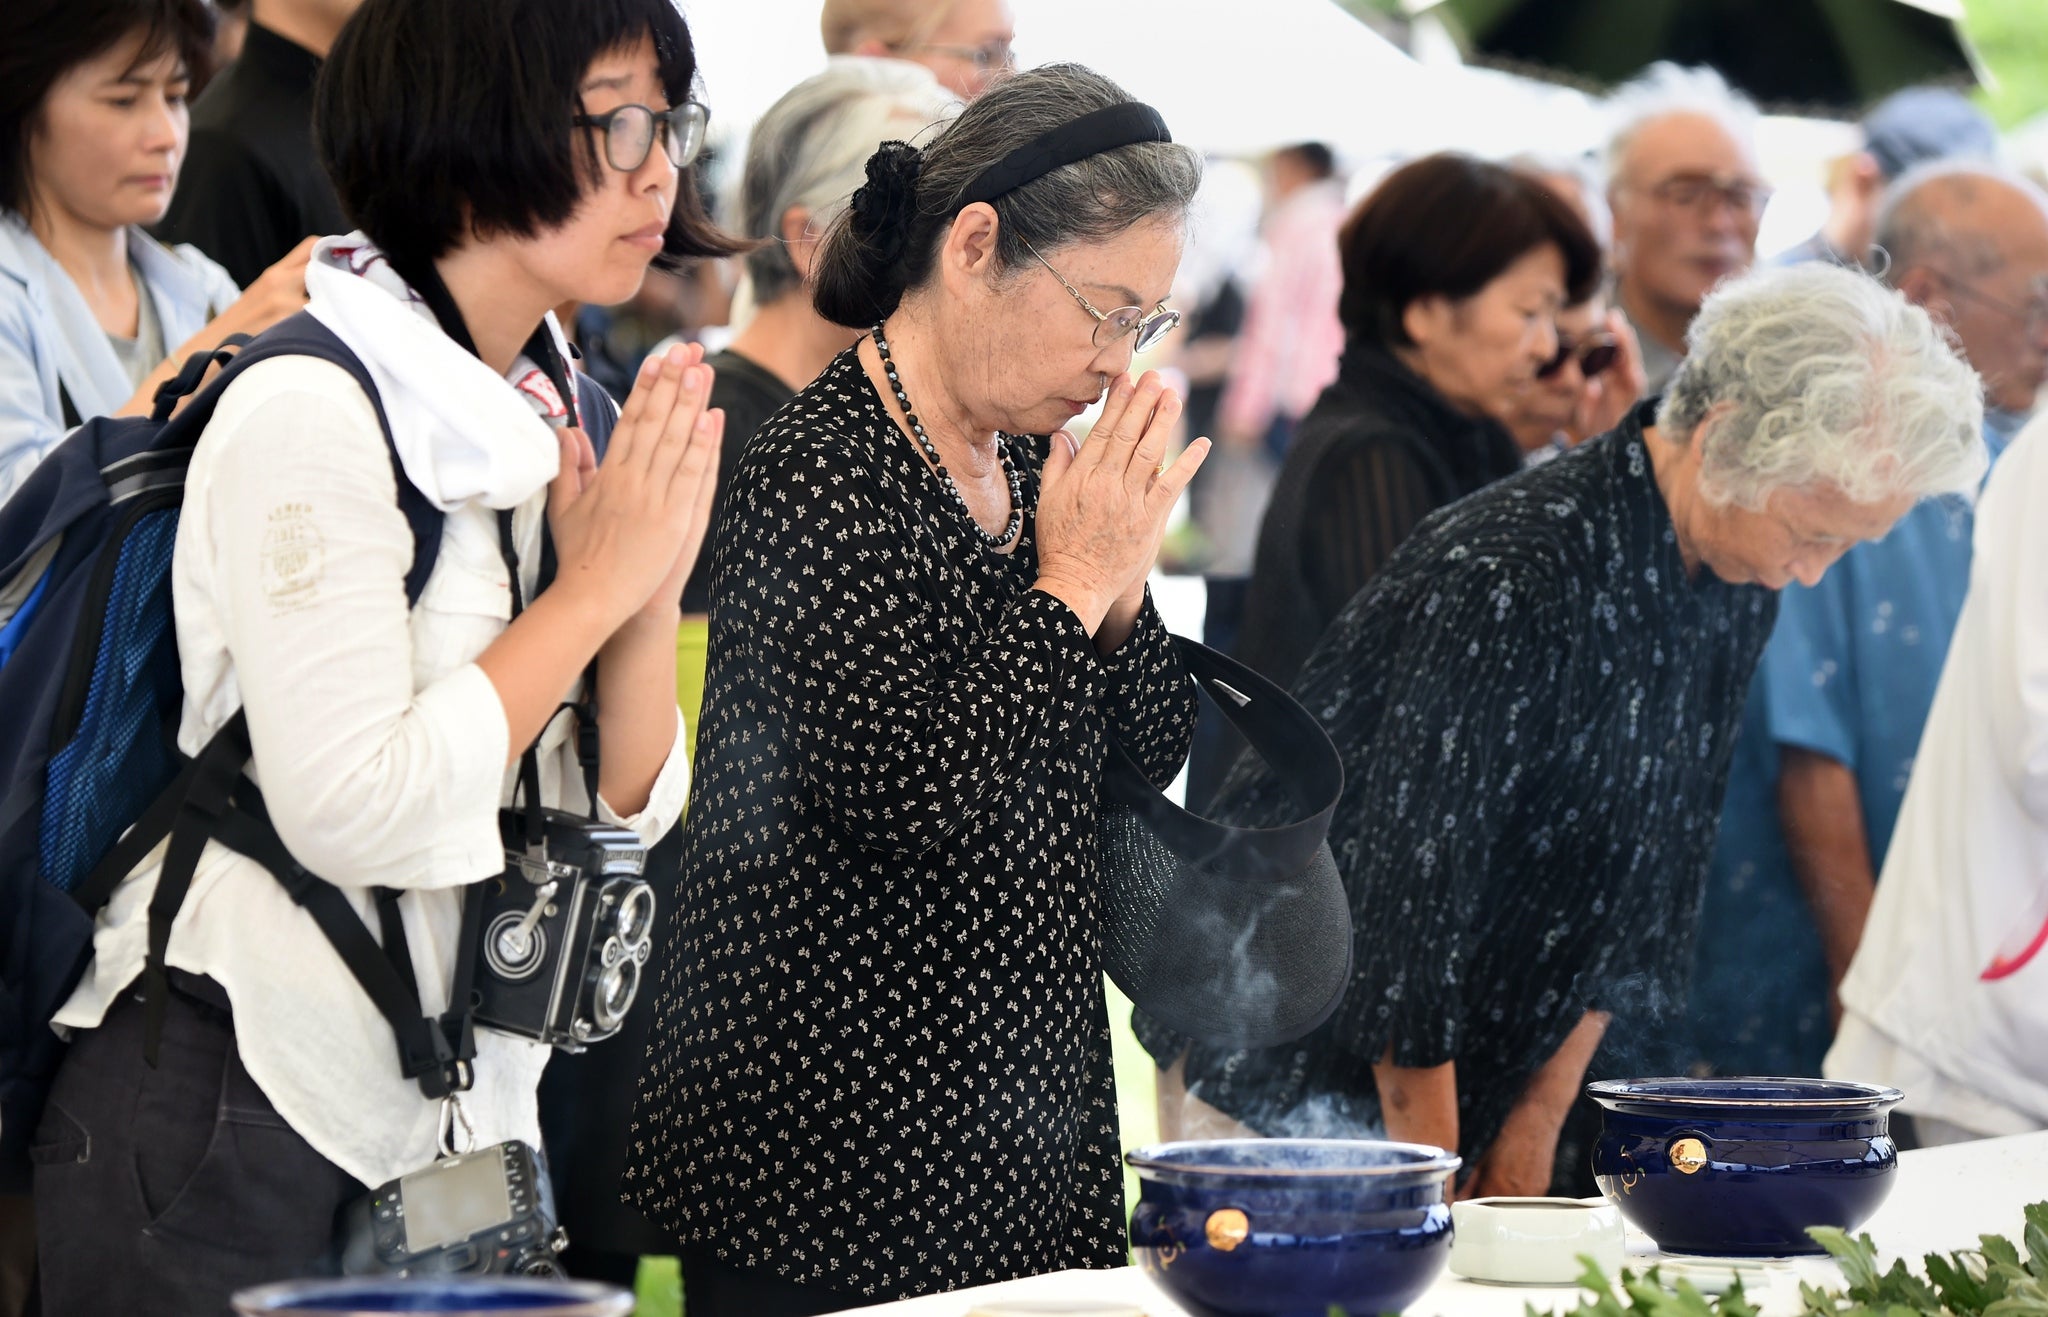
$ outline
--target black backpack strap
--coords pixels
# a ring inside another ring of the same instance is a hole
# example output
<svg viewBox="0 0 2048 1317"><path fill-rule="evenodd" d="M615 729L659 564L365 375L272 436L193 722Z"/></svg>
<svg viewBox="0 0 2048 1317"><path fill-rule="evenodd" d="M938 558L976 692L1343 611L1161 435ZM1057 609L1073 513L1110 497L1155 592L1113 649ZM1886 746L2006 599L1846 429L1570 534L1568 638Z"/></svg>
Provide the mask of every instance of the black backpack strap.
<svg viewBox="0 0 2048 1317"><path fill-rule="evenodd" d="M169 829L169 843L148 911L148 946L144 972L145 1020L144 1058L155 1067L168 995L166 956L172 925L187 893L206 842L215 833L250 754L245 715L238 711L193 759L186 787ZM99 878L97 870L89 881Z"/></svg>
<svg viewBox="0 0 2048 1317"><path fill-rule="evenodd" d="M416 605L437 560L443 528L443 515L407 477L375 380L359 357L320 319L304 310L273 326L243 349L226 370L218 386L224 387L227 378L271 357L297 355L314 357L344 369L363 390L374 408L391 460L400 511L405 515L414 540L414 556L405 581L407 602ZM211 415L210 401L203 414Z"/></svg>
<svg viewBox="0 0 2048 1317"><path fill-rule="evenodd" d="M248 334L231 334L212 350L195 353L189 357L177 375L159 385L152 395L152 420L160 425L170 419L179 402L197 392L208 370L215 365L226 367L251 340Z"/></svg>
<svg viewBox="0 0 2048 1317"><path fill-rule="evenodd" d="M390 887L377 887L372 890L380 931L379 941L394 969L398 974L407 996L417 1001L418 988L399 901L401 893Z"/></svg>
<svg viewBox="0 0 2048 1317"><path fill-rule="evenodd" d="M313 919L397 1037L402 1074L417 1081L425 1096L436 1099L470 1088L475 1047L468 1000L474 982L473 955L459 959L448 1012L437 1019L426 1015L420 1006L409 947L396 904L398 893L388 889L373 889L384 937L380 946L340 889L299 864L279 837L256 787L244 781L214 830L215 839L265 868ZM465 894L462 946L473 949L478 939L483 905L472 891Z"/></svg>

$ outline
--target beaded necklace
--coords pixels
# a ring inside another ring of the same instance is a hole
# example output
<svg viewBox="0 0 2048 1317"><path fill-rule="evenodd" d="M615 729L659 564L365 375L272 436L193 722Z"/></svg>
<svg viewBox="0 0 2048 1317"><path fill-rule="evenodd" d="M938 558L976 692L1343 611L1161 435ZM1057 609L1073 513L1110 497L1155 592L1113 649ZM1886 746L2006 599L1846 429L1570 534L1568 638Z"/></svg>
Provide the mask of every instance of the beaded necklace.
<svg viewBox="0 0 2048 1317"><path fill-rule="evenodd" d="M947 471L933 442L917 417L900 381L882 325L878 322L873 331L873 338L892 391L906 417L915 439L937 476L951 493L967 523L990 550L1001 550L1017 539L1022 525L1022 497L1021 482L1004 435L996 434L997 453L1008 485L1011 510L1005 529L999 534L990 534L975 518L957 484Z"/></svg>

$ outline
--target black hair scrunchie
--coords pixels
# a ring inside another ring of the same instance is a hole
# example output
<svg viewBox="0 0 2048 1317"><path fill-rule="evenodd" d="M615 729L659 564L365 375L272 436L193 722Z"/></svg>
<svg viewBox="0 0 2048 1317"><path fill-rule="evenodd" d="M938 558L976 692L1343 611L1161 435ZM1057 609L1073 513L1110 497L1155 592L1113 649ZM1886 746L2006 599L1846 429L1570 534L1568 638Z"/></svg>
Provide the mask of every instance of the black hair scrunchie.
<svg viewBox="0 0 2048 1317"><path fill-rule="evenodd" d="M885 250L892 260L903 252L916 211L917 192L922 160L922 151L906 142L895 140L882 143L866 162L866 184L854 192L849 207L857 232Z"/></svg>

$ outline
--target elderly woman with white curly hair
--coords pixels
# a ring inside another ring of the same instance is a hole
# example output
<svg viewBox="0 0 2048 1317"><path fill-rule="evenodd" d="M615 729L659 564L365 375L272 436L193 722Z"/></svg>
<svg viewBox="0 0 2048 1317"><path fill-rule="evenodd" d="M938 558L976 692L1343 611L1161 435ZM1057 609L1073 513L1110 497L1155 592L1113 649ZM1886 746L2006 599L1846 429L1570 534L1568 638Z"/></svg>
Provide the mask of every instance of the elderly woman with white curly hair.
<svg viewBox="0 0 2048 1317"><path fill-rule="evenodd" d="M1788 581L1812 582L1853 543L1882 536L1919 497L1973 488L1985 466L1978 382L1925 313L1860 273L1813 265L1762 272L1725 285L1704 304L1670 393L1564 457L1478 492L1426 520L1325 634L1294 688L1343 750L1347 781L1330 836L1354 908L1354 980L1334 1020L1302 1043L1267 1054L1172 1049L1188 1094L1166 1113L1189 1135L1241 1123L1268 1134L1345 1130L1458 1148L1467 1161L1460 1195L1541 1194L1552 1184L1559 1129L1612 1013L1683 999L1696 916L1745 692ZM1248 825L1276 821L1293 807L1277 784L1243 762L1222 795L1225 815Z"/></svg>

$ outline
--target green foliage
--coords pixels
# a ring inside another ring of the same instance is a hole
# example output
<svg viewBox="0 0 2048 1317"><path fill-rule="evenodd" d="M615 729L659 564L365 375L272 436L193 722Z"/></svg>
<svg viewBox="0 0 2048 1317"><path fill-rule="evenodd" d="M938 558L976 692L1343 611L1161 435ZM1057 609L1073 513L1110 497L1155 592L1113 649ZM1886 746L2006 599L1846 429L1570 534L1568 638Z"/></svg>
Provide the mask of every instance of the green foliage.
<svg viewBox="0 0 2048 1317"><path fill-rule="evenodd" d="M1868 1234L1852 1238L1837 1228L1814 1228L1808 1233L1837 1261L1846 1285L1840 1291L1801 1283L1801 1317L2048 1317L2048 1201L2028 1206L2020 1244L1998 1235L1982 1235L1978 1250L1926 1255L1923 1275L1915 1275L1901 1259L1880 1272L1875 1245ZM1563 1317L1758 1317L1738 1280L1723 1296L1706 1296L1683 1278L1667 1287L1655 1266L1640 1275L1624 1270L1617 1285L1588 1258L1580 1259L1586 1266L1578 1284L1591 1295ZM1531 1306L1527 1317L1541 1317Z"/></svg>
<svg viewBox="0 0 2048 1317"><path fill-rule="evenodd" d="M635 1317L682 1317L684 1309L678 1261L671 1257L643 1257L639 1265L637 1279Z"/></svg>
<svg viewBox="0 0 2048 1317"><path fill-rule="evenodd" d="M2048 109L2048 23L2044 23L2041 0L1964 0L1965 28L1997 86L1979 93L1978 100L2001 128L2009 129Z"/></svg>

